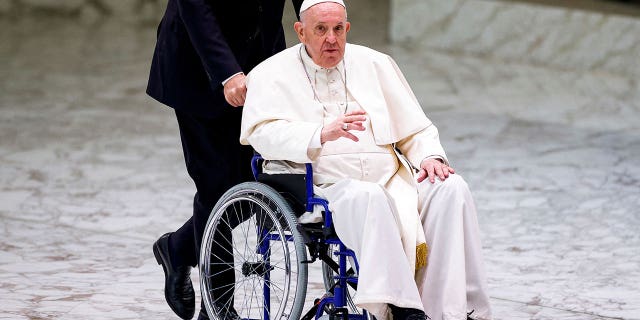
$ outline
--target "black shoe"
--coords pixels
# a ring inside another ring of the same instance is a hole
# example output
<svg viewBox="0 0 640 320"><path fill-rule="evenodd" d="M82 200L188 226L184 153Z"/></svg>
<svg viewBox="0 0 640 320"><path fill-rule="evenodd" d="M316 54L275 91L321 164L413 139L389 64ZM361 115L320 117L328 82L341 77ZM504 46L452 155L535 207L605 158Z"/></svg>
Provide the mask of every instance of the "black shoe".
<svg viewBox="0 0 640 320"><path fill-rule="evenodd" d="M219 318L219 319L226 320L240 320L242 319L238 314L234 307L229 304L224 305L220 303L215 303L214 306L215 309ZM207 313L203 311L205 310L201 310L200 314L205 313L205 317ZM210 319L207 317L203 318L198 320L205 320Z"/></svg>
<svg viewBox="0 0 640 320"><path fill-rule="evenodd" d="M195 295L192 283L190 278L191 266L180 266L174 267L171 263L169 251L169 237L171 233L167 233L160 237L153 245L153 252L158 264L162 265L165 275L165 298L171 309L181 318L187 320L193 318L195 311Z"/></svg>
<svg viewBox="0 0 640 320"><path fill-rule="evenodd" d="M235 310L231 310L225 315L219 315L219 319L228 320L241 320L241 319ZM201 309L198 316L197 320L209 320L208 314L207 314L205 309Z"/></svg>
<svg viewBox="0 0 640 320"><path fill-rule="evenodd" d="M393 316L394 320L424 320L431 319L421 310L409 308L405 308L397 307L393 305L389 305L391 312Z"/></svg>
<svg viewBox="0 0 640 320"><path fill-rule="evenodd" d="M200 309L200 311L197 320L208 320L211 318L209 318L207 313L205 309Z"/></svg>
<svg viewBox="0 0 640 320"><path fill-rule="evenodd" d="M218 313L218 314L219 319L226 320L241 320L241 318L237 313L234 308L229 309L225 309L225 308L217 304L216 304L215 308ZM209 320L208 314L204 308L201 308L199 315L197 320Z"/></svg>

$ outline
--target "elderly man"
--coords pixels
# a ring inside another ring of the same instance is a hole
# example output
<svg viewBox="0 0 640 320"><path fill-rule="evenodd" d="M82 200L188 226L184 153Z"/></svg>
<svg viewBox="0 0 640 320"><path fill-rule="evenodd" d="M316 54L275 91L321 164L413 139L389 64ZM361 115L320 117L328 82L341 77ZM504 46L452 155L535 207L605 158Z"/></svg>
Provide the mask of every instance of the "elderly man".
<svg viewBox="0 0 640 320"><path fill-rule="evenodd" d="M313 163L316 192L330 201L338 237L355 252L360 264L359 283L356 303L381 319L443 319L491 319L491 313L486 288L476 212L467 184L450 166L439 140L437 129L425 115L401 72L389 56L364 47L345 43L350 28L343 0L304 0L299 20L294 27L301 43L266 60L248 75L246 100L241 128L241 144L251 144L266 160L265 172L297 171L301 163ZM305 214L301 219L312 220L314 215Z"/></svg>

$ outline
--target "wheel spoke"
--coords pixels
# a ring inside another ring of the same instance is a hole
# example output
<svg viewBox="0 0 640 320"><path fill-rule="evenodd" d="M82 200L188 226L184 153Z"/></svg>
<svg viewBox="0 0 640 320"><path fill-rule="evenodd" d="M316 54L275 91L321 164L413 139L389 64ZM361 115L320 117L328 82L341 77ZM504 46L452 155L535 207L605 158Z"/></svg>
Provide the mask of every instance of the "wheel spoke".
<svg viewBox="0 0 640 320"><path fill-rule="evenodd" d="M306 289L307 266L301 263L306 258L306 248L295 226L295 216L282 197L271 189L258 183L244 183L229 190L216 206L214 215L208 225L208 229L216 232L207 231L206 238L207 248L210 252L202 256L201 267L208 271L202 277L203 292L207 292L207 308L211 308L211 303L218 302L222 307L214 311L232 310L235 306L242 319L263 319L266 311L268 319L299 318L303 308ZM235 273L235 282L231 284L221 285L215 279L229 272ZM266 286L270 296L268 313L264 305L264 296L266 271L269 279ZM234 263L227 261L233 255ZM286 240L289 236L296 241ZM231 293L234 299L227 299Z"/></svg>

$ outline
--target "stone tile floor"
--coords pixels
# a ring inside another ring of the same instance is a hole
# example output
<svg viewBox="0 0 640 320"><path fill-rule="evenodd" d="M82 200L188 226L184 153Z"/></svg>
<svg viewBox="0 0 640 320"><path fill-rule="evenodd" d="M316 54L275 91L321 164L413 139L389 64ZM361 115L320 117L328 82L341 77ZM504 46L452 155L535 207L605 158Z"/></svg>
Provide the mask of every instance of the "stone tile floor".
<svg viewBox="0 0 640 320"><path fill-rule="evenodd" d="M0 319L176 319L164 302L162 272L151 255L151 243L163 233L178 227L188 217L194 188L185 172L176 122L170 109L162 107L144 95L156 24L108 20L89 23L62 17L0 21L0 254ZM640 82L610 74L556 69L433 52L418 52L373 41L375 46L395 57L417 94L428 116L439 126L442 141L454 166L469 182L478 204L491 296L496 319L640 319L640 114ZM310 285L313 295L321 294L321 279L316 265ZM373 35L352 38L353 42L370 41Z"/></svg>

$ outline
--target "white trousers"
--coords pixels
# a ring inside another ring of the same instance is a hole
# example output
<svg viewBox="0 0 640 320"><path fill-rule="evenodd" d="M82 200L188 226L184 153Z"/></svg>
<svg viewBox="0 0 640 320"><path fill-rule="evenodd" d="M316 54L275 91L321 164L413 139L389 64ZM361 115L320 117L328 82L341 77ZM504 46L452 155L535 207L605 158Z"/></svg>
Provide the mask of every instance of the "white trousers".
<svg viewBox="0 0 640 320"><path fill-rule="evenodd" d="M476 319L490 319L491 315L482 260L478 225L475 207L466 182L458 175L453 174L443 182L436 179L435 185L425 181L419 185L419 211L429 248L428 265L414 275L414 267L409 264L402 245L400 229L394 215L394 207L383 187L375 183L346 179L322 190L330 203L336 231L341 240L356 254L360 267L356 304L372 313L380 320L389 319L390 315L387 305L392 304L400 307L421 309L432 319L466 319L467 312L474 310L472 317ZM418 287L416 281L424 284Z"/></svg>
<svg viewBox="0 0 640 320"><path fill-rule="evenodd" d="M485 273L482 257L482 249L475 205L466 182L460 175L453 174L443 182L437 179L434 185L427 181L419 183L419 209L429 251L427 267L417 277L423 277L420 293L426 314L433 319L467 319L467 312L474 311L472 315L473 319L491 319L491 312L487 291Z"/></svg>

